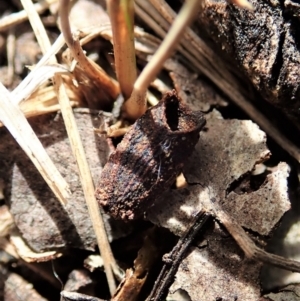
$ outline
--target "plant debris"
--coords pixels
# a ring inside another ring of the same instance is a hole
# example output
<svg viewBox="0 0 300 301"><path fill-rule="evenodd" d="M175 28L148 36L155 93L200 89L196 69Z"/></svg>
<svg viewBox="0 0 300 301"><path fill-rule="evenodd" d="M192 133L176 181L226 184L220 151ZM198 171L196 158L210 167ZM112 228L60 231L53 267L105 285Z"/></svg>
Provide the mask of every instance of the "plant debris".
<svg viewBox="0 0 300 301"><path fill-rule="evenodd" d="M123 8L115 1L73 0L68 11L69 0L21 1L0 1L0 273L0 299L97 301L138 300L196 300L299 301L299 270L299 173L300 151L298 145L299 114L298 87L298 34L299 4L288 0L281 3L238 0L204 1L128 0ZM99 176L109 179L99 187L109 188L120 198L108 209L114 216L139 219L125 223L107 216L96 202L94 185L99 183ZM115 166L110 163L104 167L110 155L122 148L123 153L131 150L135 159L132 167L122 161L121 175L116 178L113 173ZM180 142L180 147L173 147L180 140L179 129L190 127L192 116L196 129L190 146ZM166 93L181 98L177 106L165 109L159 99ZM149 149L155 149L153 157L138 135L157 136ZM156 124L149 118L154 111L158 115ZM135 146L127 149L129 137L136 142ZM274 233L281 242L268 242ZM146 116L131 125L148 108ZM185 28L195 17L199 19L189 28ZM276 265L271 268L261 262ZM176 164L166 163L175 158ZM191 110L177 110L188 106ZM283 273L279 267L290 270Z"/></svg>
<svg viewBox="0 0 300 301"><path fill-rule="evenodd" d="M180 237L186 230L186 226L192 219L195 213L203 209L214 212L218 218L218 208L227 212L241 225L255 233L259 240L270 234L283 215L290 207L287 191L287 178L289 174L289 168L285 163L281 163L266 177L264 182L259 185L258 189L251 188L250 177L248 181L249 191L238 194L232 190L234 183L238 186L240 180L252 171L255 165L268 159L270 154L266 146L266 136L256 125L249 121L223 120L216 111L207 116L207 124L205 130L201 136L195 151L186 166L184 174L190 185L186 188L165 193L149 211L146 217L156 224L167 228ZM193 300L216 300L220 298L227 300L242 299L247 295L247 300L258 300L260 295L259 275L261 264L245 258L237 245L223 228L215 222L211 233L206 234L196 247L192 248L190 253L180 266L174 282L169 291L174 292L180 288L186 291ZM255 181L254 175L251 180Z"/></svg>

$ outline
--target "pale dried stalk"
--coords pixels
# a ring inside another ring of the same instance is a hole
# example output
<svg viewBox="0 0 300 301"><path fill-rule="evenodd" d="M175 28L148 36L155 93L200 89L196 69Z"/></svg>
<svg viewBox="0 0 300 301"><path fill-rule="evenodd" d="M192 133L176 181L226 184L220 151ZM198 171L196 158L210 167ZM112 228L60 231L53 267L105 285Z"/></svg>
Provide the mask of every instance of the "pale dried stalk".
<svg viewBox="0 0 300 301"><path fill-rule="evenodd" d="M123 95L125 100L129 98L132 92L133 86L137 76L134 42L134 9L133 0L106 0L107 8L111 22L114 51L116 73L120 86Z"/></svg>
<svg viewBox="0 0 300 301"><path fill-rule="evenodd" d="M106 275L108 279L108 283L110 284L110 289L114 291L115 287L114 278L111 269L111 259L112 255L104 227L103 222L100 218L98 205L94 196L94 190L93 183L88 165L86 159L84 151L77 128L70 103L65 90L62 79L59 74L54 76L55 82L55 88L59 95L59 100L63 116L70 141L71 147L79 168L79 173L83 188L84 194L85 195L92 221L99 245L105 264ZM45 53L49 50L51 46L45 30L41 21L38 15L34 10L32 2L29 0L21 0L28 14L31 23L36 33L38 41L44 53ZM99 237L99 231L103 235ZM52 61L56 62L55 57Z"/></svg>
<svg viewBox="0 0 300 301"><path fill-rule="evenodd" d="M140 95L132 94L133 86L137 76L136 67L134 43L133 26L134 21L133 10L133 0L119 0L118 1L112 0L107 0L107 6L112 26L115 62L117 77L120 83L121 90L125 100L123 107L123 111L124 117L135 120L141 116L146 110L145 94Z"/></svg>
<svg viewBox="0 0 300 301"><path fill-rule="evenodd" d="M7 57L7 66L8 64L7 77L8 79L7 84L9 85L13 82L14 74L14 61L16 49L16 39L15 35L14 30L9 30L9 33L7 37L6 49Z"/></svg>
<svg viewBox="0 0 300 301"><path fill-rule="evenodd" d="M47 50L51 48L51 44L49 39L48 38L46 31L43 25L37 12L36 11L34 6L31 0L20 0L26 12L27 12L29 21L34 32L39 45L41 48L43 54L44 54L48 51ZM54 57L52 57L52 63L55 63L56 61Z"/></svg>
<svg viewBox="0 0 300 301"><path fill-rule="evenodd" d="M86 158L84 150L77 127L75 119L73 114L65 113L70 110L70 106L68 98L60 76L55 76L57 93L59 96L60 105L65 122L73 153L74 156L78 165L79 173L88 209L93 226L96 235L97 241L103 261L106 275L111 295L115 292L116 286L111 264L114 259L107 236L102 216L100 213L99 206L96 200L92 177L90 171Z"/></svg>
<svg viewBox="0 0 300 301"><path fill-rule="evenodd" d="M28 18L27 12L24 10L21 11L16 13L13 13L0 19L0 31L5 31L10 27L14 26L23 22L27 20ZM35 4L34 5L34 9L35 9L37 13L42 13L47 9L48 9L51 4L58 2L58 0L47 0L45 1L41 1Z"/></svg>
<svg viewBox="0 0 300 301"><path fill-rule="evenodd" d="M14 104L19 104L29 98L37 89L39 87L48 82L49 79L52 79L55 74L61 74L66 73L71 76L68 70L62 66L57 64L58 65L51 65L39 67L34 68L33 70L12 93L13 100ZM23 90L20 89L21 85L23 88Z"/></svg>
<svg viewBox="0 0 300 301"><path fill-rule="evenodd" d="M54 90L54 86L48 86L35 92L31 97L24 102L20 103L20 108L26 117L27 118L42 115L49 113L56 112L60 110L60 106L57 100L57 96ZM76 93L71 90L67 90L68 95L70 100L70 105L73 107L79 106L80 102ZM1 122L0 125L1 127Z"/></svg>
<svg viewBox="0 0 300 301"><path fill-rule="evenodd" d="M13 103L18 104L24 100L28 97L41 85L49 79L53 77L55 73L59 72L60 73L66 73L69 71L64 67L56 64L52 65L45 65L51 60L53 60L53 58L64 45L65 43L64 39L61 33L56 40L49 50L45 53L41 59L35 66L33 69L14 90L12 93Z"/></svg>
<svg viewBox="0 0 300 301"><path fill-rule="evenodd" d="M63 85L62 80L59 76L55 76L55 80L57 84L56 88L59 95L59 99L69 138L73 153L76 159L87 205L89 213L97 239L100 252L103 259L105 271L111 295L115 292L116 286L113 272L113 268L117 269L117 265L113 256L107 236L103 220L99 210L99 206L96 200L94 190L93 182L86 158L84 150L73 114L69 102L66 92ZM76 59L80 58L80 62L84 61L89 70L93 70L94 69L85 56L78 41L74 41L71 34L68 13L69 1L65 0L62 0L61 3L59 12L61 20L61 27L67 43L73 55L75 47L78 51L76 54Z"/></svg>
<svg viewBox="0 0 300 301"><path fill-rule="evenodd" d="M10 236L10 241L13 245L14 246L19 257L23 259L24 261L29 263L36 262L42 262L49 261L49 259L54 259L62 256L62 253L60 253L56 251L51 251L41 252L37 253L30 249L26 243L17 231L13 231Z"/></svg>
<svg viewBox="0 0 300 301"><path fill-rule="evenodd" d="M139 100L139 103L143 103L140 97L146 93L148 87L158 74L167 58L171 56L179 43L182 36L185 30L189 25L198 11L201 1L197 0L190 0L185 2L177 17L171 27L167 35L160 46L157 51L153 56L151 60L146 66L136 81L133 88L132 97Z"/></svg>

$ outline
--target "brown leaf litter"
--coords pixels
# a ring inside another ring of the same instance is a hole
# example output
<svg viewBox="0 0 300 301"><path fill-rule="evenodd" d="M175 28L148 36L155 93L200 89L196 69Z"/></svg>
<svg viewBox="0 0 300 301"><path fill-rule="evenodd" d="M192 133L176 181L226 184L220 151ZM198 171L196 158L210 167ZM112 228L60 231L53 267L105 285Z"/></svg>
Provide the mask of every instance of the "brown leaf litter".
<svg viewBox="0 0 300 301"><path fill-rule="evenodd" d="M17 146L15 141L9 135L3 127L0 134L7 143L0 145L0 155L1 161L6 163L0 166L0 178L5 179L7 193L10 195L9 201L10 211L22 236L33 250L40 252L47 250L59 249L68 246L84 248L94 250L96 243L94 234L88 214L79 180L77 168L68 143L61 115L48 115L50 116L37 118L34 123L35 130L53 161L70 184L72 196L65 208L62 208L26 156ZM106 141L105 137L100 137L94 133L93 128L104 122L103 116L97 114L81 113L76 113L76 119L85 148L93 177L96 182L102 168L105 163L110 152L110 148ZM116 234L120 229L115 224Z"/></svg>
<svg viewBox="0 0 300 301"><path fill-rule="evenodd" d="M188 188L165 193L157 202L148 214L148 218L156 224L167 228L177 235L182 235L191 219L202 208L215 211L214 207L220 207L231 215L236 221L259 237L268 236L284 214L290 207L287 191L287 178L289 174L289 167L284 163L280 163L267 177L257 190L253 189L249 192L240 194L230 190L234 183L249 174L254 169L255 165L268 159L271 154L266 146L266 136L252 121L230 120L223 120L215 110L207 116L207 128L202 132L195 151L186 166L184 174L189 184ZM259 276L261 264L247 259L245 257L237 245L220 224L215 222L212 230L204 236L204 241L197 244L182 263L176 275L174 284L170 288L171 293L180 288L187 291L192 300L237 300L253 300L258 300L260 296Z"/></svg>

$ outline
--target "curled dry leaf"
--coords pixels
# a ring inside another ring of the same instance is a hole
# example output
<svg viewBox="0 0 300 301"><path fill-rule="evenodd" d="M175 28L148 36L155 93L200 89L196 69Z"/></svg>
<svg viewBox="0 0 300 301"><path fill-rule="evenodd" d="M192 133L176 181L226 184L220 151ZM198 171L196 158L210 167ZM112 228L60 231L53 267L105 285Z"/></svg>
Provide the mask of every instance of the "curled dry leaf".
<svg viewBox="0 0 300 301"><path fill-rule="evenodd" d="M29 263L34 262L41 262L53 260L63 255L60 252L52 251L37 253L31 250L26 244L26 243L20 235L20 234L15 231L10 236L10 241L11 243L14 247L19 257L23 259L25 261Z"/></svg>
<svg viewBox="0 0 300 301"><path fill-rule="evenodd" d="M155 228L152 228L145 237L143 244L141 248L138 253L137 258L135 259L133 268L127 269L125 276L123 280L120 284L116 292L111 301L125 301L129 300L131 301L140 300L141 291L149 275L149 273L161 258L165 249L158 236Z"/></svg>
<svg viewBox="0 0 300 301"><path fill-rule="evenodd" d="M200 139L193 154L189 160L184 174L189 184L194 184L185 189L165 193L149 211L148 218L153 222L169 229L177 235L181 236L192 218L202 207L218 216L218 208L227 212L241 225L261 235L269 235L282 216L290 207L287 191L287 178L290 170L285 163L280 163L266 178L263 184L256 190L248 183L250 190L243 194L236 193L234 189L244 177L254 169L255 165L269 158L270 154L266 146L266 136L252 121L224 120L215 110L207 116L207 125L200 135ZM212 233L205 234L206 244L195 247L182 263L170 291L175 291L180 288L187 291L192 300L236 300L258 300L260 296L259 274L261 264L246 259L242 252L227 232L222 229L219 224L215 223Z"/></svg>
<svg viewBox="0 0 300 301"><path fill-rule="evenodd" d="M93 250L96 245L96 241L85 203L76 165L67 138L63 121L59 114L56 118L52 115L31 119L33 126L47 152L71 187L72 195L66 206L62 207L38 173L30 161L18 146L5 128L0 129L2 138L5 143L0 144L0 161L5 163L0 166L0 178L4 179L6 185L5 198L9 206L17 227L28 244L34 251L39 252L70 246ZM76 119L93 177L96 180L110 153L110 149L104 137L100 137L94 133L93 128L98 127L102 119L96 114L75 113ZM114 223L114 231L109 230L110 239L120 236L124 233L120 225ZM111 229L108 223L108 229Z"/></svg>

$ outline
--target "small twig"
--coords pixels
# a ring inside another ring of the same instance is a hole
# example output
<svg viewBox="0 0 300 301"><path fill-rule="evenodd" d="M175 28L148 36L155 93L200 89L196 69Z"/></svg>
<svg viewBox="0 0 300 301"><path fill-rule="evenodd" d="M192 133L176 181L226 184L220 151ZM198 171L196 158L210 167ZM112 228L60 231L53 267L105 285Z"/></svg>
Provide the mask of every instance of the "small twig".
<svg viewBox="0 0 300 301"><path fill-rule="evenodd" d="M214 202L214 206L215 206L214 210L216 216L225 227L232 236L248 258L260 261L266 263L271 264L280 268L291 271L300 273L300 262L289 259L273 254L271 254L259 248L255 244L246 233L244 229L238 224L229 217L227 213L220 208L216 207L216 202Z"/></svg>
<svg viewBox="0 0 300 301"><path fill-rule="evenodd" d="M188 230L184 236L180 238L178 242L171 252L167 255L166 262L163 267L147 300L148 301L159 301L163 300L169 288L173 281L173 279L177 270L193 240L208 220L211 215L204 211L200 211L196 216L193 224Z"/></svg>
<svg viewBox="0 0 300 301"><path fill-rule="evenodd" d="M61 291L61 301L108 301L106 300L100 299L96 297L94 297L79 293L75 292Z"/></svg>

